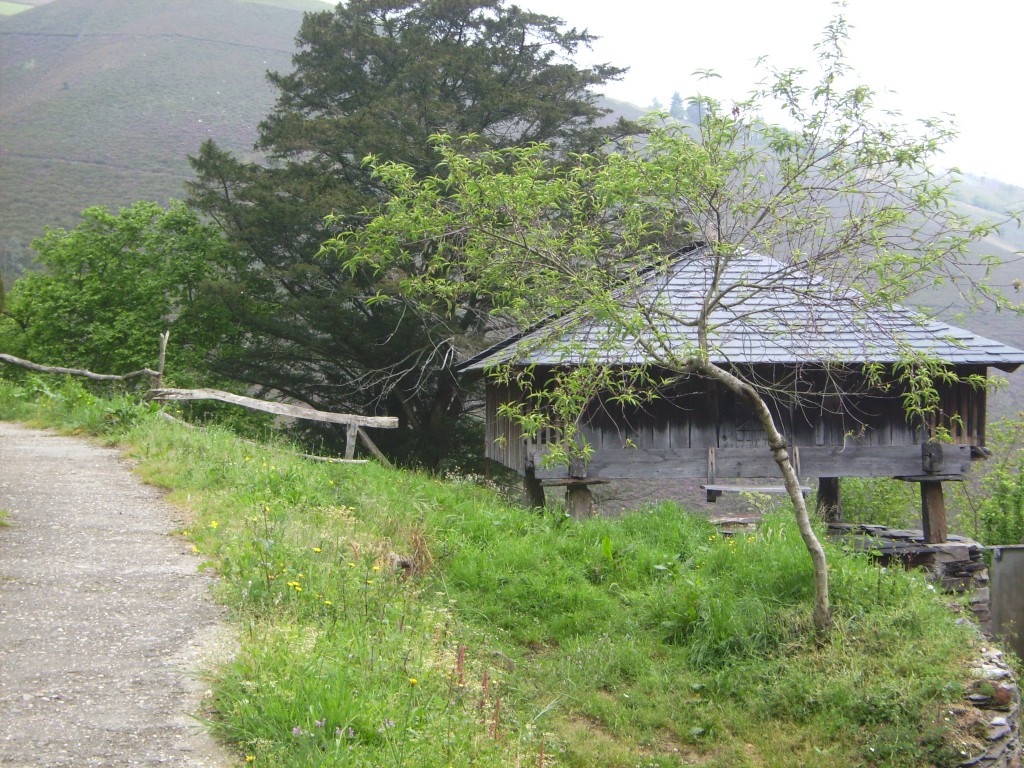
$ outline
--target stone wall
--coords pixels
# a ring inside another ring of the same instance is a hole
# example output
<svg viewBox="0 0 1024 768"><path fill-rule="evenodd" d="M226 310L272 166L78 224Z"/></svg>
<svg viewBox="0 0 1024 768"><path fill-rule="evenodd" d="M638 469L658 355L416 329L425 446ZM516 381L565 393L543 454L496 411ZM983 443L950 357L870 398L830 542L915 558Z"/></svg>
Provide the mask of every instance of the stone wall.
<svg viewBox="0 0 1024 768"><path fill-rule="evenodd" d="M987 649L982 654L977 666L971 670L975 678L968 688L967 700L979 713L979 723L984 730L982 735L985 748L960 764L966 768L1021 768L1021 701L1019 687L1008 664L1004 660L1002 652L995 649Z"/></svg>

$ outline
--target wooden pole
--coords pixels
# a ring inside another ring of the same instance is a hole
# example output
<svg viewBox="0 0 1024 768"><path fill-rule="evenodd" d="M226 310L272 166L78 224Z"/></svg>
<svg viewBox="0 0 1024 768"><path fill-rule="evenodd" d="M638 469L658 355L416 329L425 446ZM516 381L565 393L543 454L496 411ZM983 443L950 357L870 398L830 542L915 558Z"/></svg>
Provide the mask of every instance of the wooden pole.
<svg viewBox="0 0 1024 768"><path fill-rule="evenodd" d="M160 389L151 391L146 394L146 400L170 401L195 400L214 400L231 403L256 410L286 417L324 422L375 428L398 428L398 419L394 417L371 417L320 411L307 406L264 401L211 389L186 390L182 389Z"/></svg>
<svg viewBox="0 0 1024 768"><path fill-rule="evenodd" d="M585 485L576 485L567 487L566 494L566 505L567 511L571 516L577 520L581 520L589 518L593 516L593 495L589 488Z"/></svg>
<svg viewBox="0 0 1024 768"><path fill-rule="evenodd" d="M840 522L842 517L840 490L840 482L838 477L821 477L818 481L816 512L820 518L827 522Z"/></svg>
<svg viewBox="0 0 1024 768"><path fill-rule="evenodd" d="M361 427L357 427L357 435L359 439L375 458L386 467L392 468L393 466L384 454L380 450L365 431Z"/></svg>
<svg viewBox="0 0 1024 768"><path fill-rule="evenodd" d="M159 335L159 347L158 366L156 375L152 377L152 389L160 389L163 384L163 376L165 368L166 352L170 331L168 330Z"/></svg>
<svg viewBox="0 0 1024 768"><path fill-rule="evenodd" d="M350 460L354 459L355 450L358 431L358 425L354 424L348 424L346 427L346 440L345 459Z"/></svg>
<svg viewBox="0 0 1024 768"><path fill-rule="evenodd" d="M55 366L48 366L35 363L4 353L0 353L0 362L4 362L38 372L62 375L69 375L83 377L95 381L125 381L142 376L152 377L158 375L156 371L146 368L123 375L99 374L86 370Z"/></svg>
<svg viewBox="0 0 1024 768"><path fill-rule="evenodd" d="M922 520L925 543L943 543L947 541L947 522L942 483L938 481L921 481Z"/></svg>

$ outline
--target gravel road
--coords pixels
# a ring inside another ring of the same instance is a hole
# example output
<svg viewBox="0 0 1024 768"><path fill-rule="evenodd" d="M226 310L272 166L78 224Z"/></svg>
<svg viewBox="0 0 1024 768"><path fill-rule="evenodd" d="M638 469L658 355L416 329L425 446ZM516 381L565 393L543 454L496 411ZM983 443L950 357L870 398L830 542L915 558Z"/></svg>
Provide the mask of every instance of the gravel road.
<svg viewBox="0 0 1024 768"><path fill-rule="evenodd" d="M179 511L166 504L158 491L141 483L117 452L83 441L0 422L0 509L8 513L9 527L0 528L0 767L182 766L220 768L234 764L192 716L200 706L203 686L193 673L213 653L230 646L219 610L209 595L210 578L197 570L198 560L187 543L168 533L181 524Z"/></svg>

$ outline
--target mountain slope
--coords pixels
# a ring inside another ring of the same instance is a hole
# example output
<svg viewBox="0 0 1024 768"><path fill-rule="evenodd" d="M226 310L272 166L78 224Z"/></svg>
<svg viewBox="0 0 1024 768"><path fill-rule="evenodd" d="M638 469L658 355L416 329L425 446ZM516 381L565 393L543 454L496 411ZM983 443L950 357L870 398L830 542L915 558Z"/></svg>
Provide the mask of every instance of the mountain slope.
<svg viewBox="0 0 1024 768"><path fill-rule="evenodd" d="M0 20L0 277L10 281L31 258L27 245L48 226L74 227L83 208L94 205L123 206L142 199L162 202L183 196L183 183L192 177L186 156L196 153L202 140L213 137L222 147L243 155L251 153L259 123L272 107L276 93L265 80L267 70L289 72L294 43L304 10L329 10L331 6L318 0L30 0L39 6ZM630 119L642 113L627 103L609 102L611 108Z"/></svg>
<svg viewBox="0 0 1024 768"><path fill-rule="evenodd" d="M0 20L0 246L8 250L25 245L48 225L73 227L82 208L99 204L119 206L143 199L162 201L183 195L182 183L191 176L186 156L195 153L203 140L211 137L234 152L250 152L256 137L256 126L272 105L275 94L265 79L266 70L289 70L294 38L304 9L329 7L312 0L282 0L290 7L226 0L57 0Z"/></svg>

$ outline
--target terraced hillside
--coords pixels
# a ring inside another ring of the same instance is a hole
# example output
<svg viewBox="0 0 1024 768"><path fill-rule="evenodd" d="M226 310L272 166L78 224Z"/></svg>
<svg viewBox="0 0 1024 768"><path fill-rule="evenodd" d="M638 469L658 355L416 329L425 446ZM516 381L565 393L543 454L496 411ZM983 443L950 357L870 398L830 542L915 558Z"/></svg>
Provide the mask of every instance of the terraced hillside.
<svg viewBox="0 0 1024 768"><path fill-rule="evenodd" d="M274 4L219 0L56 0L0 19L0 247L24 246L47 226L73 226L81 209L98 204L118 206L142 199L162 201L182 195L182 182L191 175L187 159L208 136L238 152L251 150L257 126L272 104L274 95L264 77L266 70L287 70L303 9L328 7L316 0L287 0Z"/></svg>

